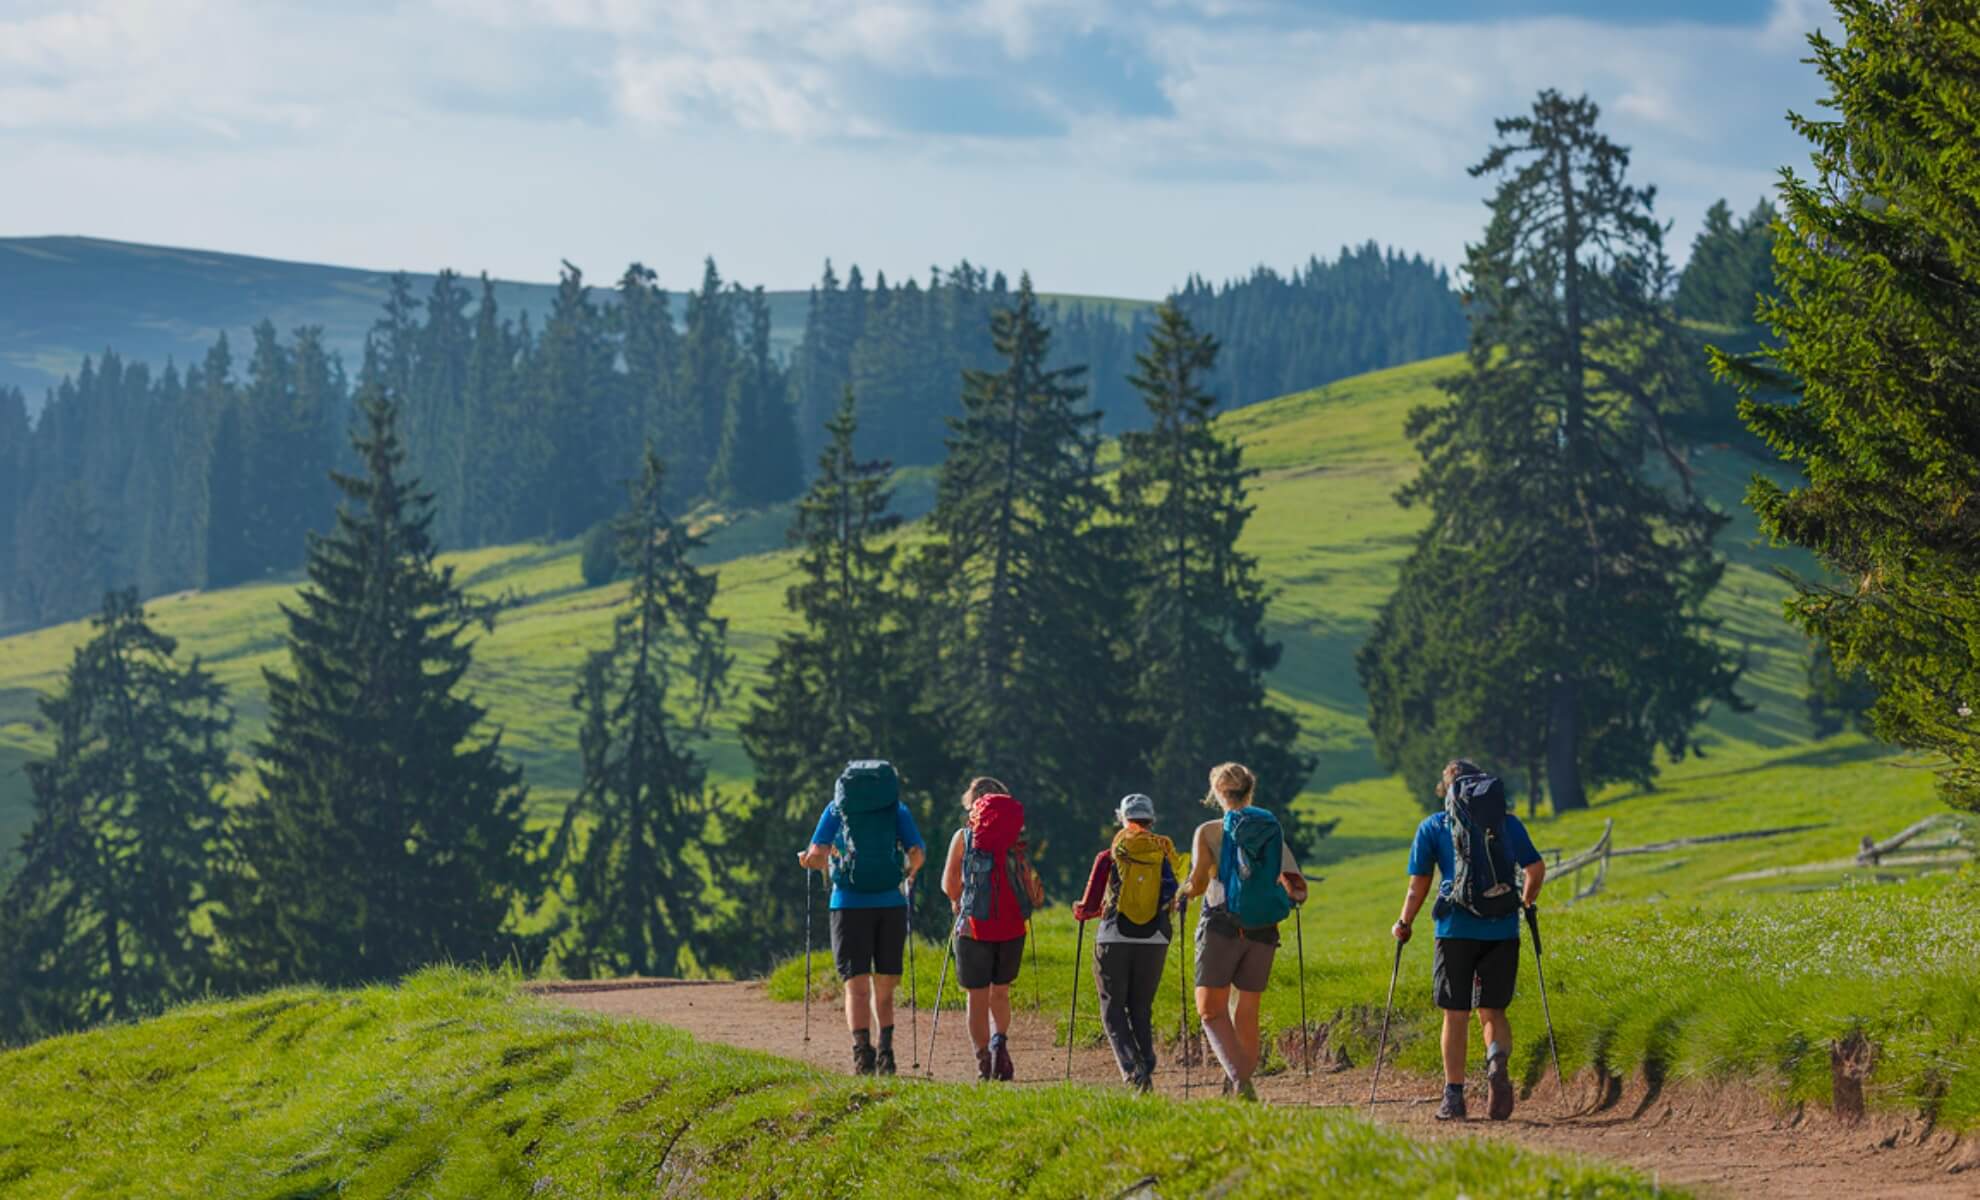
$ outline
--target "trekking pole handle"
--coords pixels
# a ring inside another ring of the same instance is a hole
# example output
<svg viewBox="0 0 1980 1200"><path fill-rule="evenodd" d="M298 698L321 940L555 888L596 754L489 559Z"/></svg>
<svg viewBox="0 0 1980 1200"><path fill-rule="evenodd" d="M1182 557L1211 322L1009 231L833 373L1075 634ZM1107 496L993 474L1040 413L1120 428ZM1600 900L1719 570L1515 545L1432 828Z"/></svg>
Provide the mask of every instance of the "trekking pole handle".
<svg viewBox="0 0 1980 1200"><path fill-rule="evenodd" d="M1538 958L1542 953L1541 937L1537 917L1537 906L1527 904L1524 908L1524 916L1532 937L1534 954Z"/></svg>

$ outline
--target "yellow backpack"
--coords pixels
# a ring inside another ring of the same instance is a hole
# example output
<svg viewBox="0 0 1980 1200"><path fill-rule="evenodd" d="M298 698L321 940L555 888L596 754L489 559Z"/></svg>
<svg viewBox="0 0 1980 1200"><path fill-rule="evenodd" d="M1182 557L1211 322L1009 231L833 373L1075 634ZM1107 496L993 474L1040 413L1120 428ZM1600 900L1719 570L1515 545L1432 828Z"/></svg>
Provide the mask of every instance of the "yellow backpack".
<svg viewBox="0 0 1980 1200"><path fill-rule="evenodd" d="M1117 834L1111 845L1113 868L1104 910L1107 915L1118 915L1130 924L1145 925L1156 920L1161 902L1163 863L1174 854L1173 844L1169 839L1145 830L1129 827Z"/></svg>

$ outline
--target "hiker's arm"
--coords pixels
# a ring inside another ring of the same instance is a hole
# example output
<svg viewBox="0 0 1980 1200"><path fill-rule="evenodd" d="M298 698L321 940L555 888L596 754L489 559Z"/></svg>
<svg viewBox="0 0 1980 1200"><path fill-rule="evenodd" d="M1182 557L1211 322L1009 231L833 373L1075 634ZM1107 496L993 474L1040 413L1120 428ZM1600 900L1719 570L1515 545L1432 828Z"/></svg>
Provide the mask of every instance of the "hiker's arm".
<svg viewBox="0 0 1980 1200"><path fill-rule="evenodd" d="M1108 879L1109 857L1105 852L1096 859L1083 896L1073 909L1073 918L1082 922L1099 918L1103 912L1103 905Z"/></svg>
<svg viewBox="0 0 1980 1200"><path fill-rule="evenodd" d="M950 900L953 908L959 909L963 888L962 860L963 834L959 830L951 842L945 865L942 880L942 890Z"/></svg>
<svg viewBox="0 0 1980 1200"><path fill-rule="evenodd" d="M800 852L798 859L803 869L825 871L829 865L832 847L824 844L813 843L804 851Z"/></svg>
<svg viewBox="0 0 1980 1200"><path fill-rule="evenodd" d="M907 848L905 856L908 876L911 878L921 870L926 860L925 848L917 846Z"/></svg>
<svg viewBox="0 0 1980 1200"><path fill-rule="evenodd" d="M1192 841L1192 864L1188 881L1181 888L1180 895L1185 898L1194 898L1200 896L1206 891L1211 879L1213 861L1206 849L1206 835L1203 828L1199 828Z"/></svg>
<svg viewBox="0 0 1980 1200"><path fill-rule="evenodd" d="M1544 860L1537 860L1524 867L1523 904L1529 908L1535 905L1546 875L1546 865Z"/></svg>
<svg viewBox="0 0 1980 1200"><path fill-rule="evenodd" d="M1296 872L1286 872L1281 874L1280 881L1295 904L1303 904L1308 896L1308 886L1303 876Z"/></svg>
<svg viewBox="0 0 1980 1200"><path fill-rule="evenodd" d="M1400 916L1392 931L1398 941L1408 942L1413 923L1431 891L1432 879L1430 875L1414 875L1409 878L1408 887Z"/></svg>

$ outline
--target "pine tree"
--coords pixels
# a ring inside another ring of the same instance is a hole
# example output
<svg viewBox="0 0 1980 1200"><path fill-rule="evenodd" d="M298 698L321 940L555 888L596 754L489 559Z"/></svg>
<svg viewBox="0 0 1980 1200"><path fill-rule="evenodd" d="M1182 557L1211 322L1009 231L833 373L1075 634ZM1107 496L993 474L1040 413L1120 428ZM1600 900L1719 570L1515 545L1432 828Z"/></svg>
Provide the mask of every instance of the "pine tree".
<svg viewBox="0 0 1980 1200"><path fill-rule="evenodd" d="M602 317L577 268L565 262L556 298L536 350L536 380L541 428L547 436L549 458L542 464L543 534L553 539L575 537L608 512L610 487L618 473L609 463L614 452L612 400L617 391L612 370L613 349Z"/></svg>
<svg viewBox="0 0 1980 1200"><path fill-rule="evenodd" d="M720 849L709 836L715 803L705 789L706 765L685 743L703 731L707 714L721 692L729 665L724 622L709 614L718 579L688 561L702 541L666 511L664 466L649 446L641 477L630 486L630 506L617 522L620 561L630 581L627 603L615 622L612 646L588 657L573 702L581 717L581 790L567 814L560 841L568 843L577 819L590 821L582 852L573 867L569 941L560 951L560 965L578 977L679 973L686 965L719 962L726 951L709 937L709 862ZM668 703L683 698L695 721L682 729Z"/></svg>
<svg viewBox="0 0 1980 1200"><path fill-rule="evenodd" d="M1197 331L1176 304L1163 304L1130 382L1143 396L1152 428L1122 435L1117 489L1119 510L1134 574L1130 587L1134 721L1143 745L1149 792L1163 802L1179 805L1199 794L1208 765L1229 757L1246 761L1265 783L1262 795L1290 799L1302 789L1315 763L1296 749L1298 726L1293 715L1267 702L1264 677L1278 662L1282 648L1263 632L1266 596L1254 558L1236 547L1252 508L1245 495L1254 471L1243 466L1241 448L1211 425L1217 398L1203 386L1219 353L1215 339Z"/></svg>
<svg viewBox="0 0 1980 1200"><path fill-rule="evenodd" d="M1584 806L1589 782L1651 779L1657 746L1681 756L1711 700L1740 705L1732 689L1740 666L1713 643L1699 609L1724 569L1709 543L1725 521L1690 490L1688 465L1666 438L1664 414L1690 401L1685 345L1664 302L1669 272L1648 191L1627 183L1628 154L1600 133L1594 104L1543 91L1529 115L1498 121L1502 138L1473 173L1500 178L1486 235L1469 253L1474 321L1467 371L1446 384L1449 401L1412 412L1408 427L1425 463L1400 499L1430 507L1430 521L1358 661L1380 757L1391 769L1458 752L1490 731L1452 716L1491 710L1545 732L1547 790L1557 812ZM1449 668L1427 679L1408 665L1413 652ZM1647 461L1659 450L1675 486L1662 483ZM1498 767L1524 748L1497 747Z"/></svg>
<svg viewBox="0 0 1980 1200"><path fill-rule="evenodd" d="M1027 276L1010 307L995 313L992 338L1005 366L1000 372L969 371L929 525L935 536L912 571L928 610L915 616L929 664L930 706L942 713L960 758L1016 787L1026 802L1032 842L1047 878L1063 886L1085 865L1077 860L1099 825L1093 799L1113 791L1130 760L1115 632L1124 628L1117 579L1108 577L1119 556L1113 533L1094 524L1105 503L1095 470L1098 415L1082 406L1081 368L1047 369L1051 337Z"/></svg>
<svg viewBox="0 0 1980 1200"><path fill-rule="evenodd" d="M27 616L18 597L17 529L28 489L31 435L24 396L18 388L0 388L0 630L26 624Z"/></svg>
<svg viewBox="0 0 1980 1200"><path fill-rule="evenodd" d="M799 581L786 592L786 608L801 620L800 628L781 637L754 704L739 733L754 766L757 806L737 844L755 849L740 899L750 920L734 935L771 954L794 944L805 903L788 856L807 841L820 807L847 761L888 758L902 774L909 804L924 822L936 813L935 788L947 785L960 768L946 759L943 738L920 708L918 674L909 655L906 612L892 575L897 549L888 538L901 521L890 512L889 463L856 457L856 401L849 389L826 427L830 440L819 458L817 475L799 503L790 538L799 548Z"/></svg>
<svg viewBox="0 0 1980 1200"><path fill-rule="evenodd" d="M657 286L655 273L637 262L629 266L620 281L613 317L625 365L626 405L624 415L626 426L618 445L635 448L650 441L662 445L677 432L667 426L677 405L673 393L679 369L680 337L672 318L668 293Z"/></svg>
<svg viewBox="0 0 1980 1200"><path fill-rule="evenodd" d="M1778 214L1772 205L1764 200L1736 224L1724 199L1711 206L1680 278L1675 297L1675 311L1680 318L1743 329L1754 326L1760 297L1772 292L1773 224Z"/></svg>
<svg viewBox="0 0 1980 1200"><path fill-rule="evenodd" d="M701 492L709 480L721 436L737 353L732 297L725 290L713 259L706 262L700 290L688 294L681 348L676 412L669 423L670 437L665 462L674 489L668 500L675 504Z"/></svg>
<svg viewBox="0 0 1980 1200"><path fill-rule="evenodd" d="M417 333L413 389L405 398L408 465L415 477L433 481L436 500L438 543L454 549L466 544L465 524L469 516L465 501L467 487L460 470L461 457L456 448L466 440L472 346L471 329L466 310L471 297L454 271L440 271L425 302L426 320Z"/></svg>
<svg viewBox="0 0 1980 1200"><path fill-rule="evenodd" d="M426 963L499 961L526 947L506 930L519 902L535 899L540 874L531 860L519 774L503 757L499 734L486 734L484 709L461 692L473 651L470 630L493 619L466 598L449 569L436 565L431 500L405 475L394 404L373 384L358 398L363 425L353 438L364 474L335 476L344 498L332 533L309 541L308 583L294 606L286 605L288 671L267 670L268 734L256 747L261 795L240 813L238 836L244 869L219 929L250 977L346 983L395 977Z"/></svg>
<svg viewBox="0 0 1980 1200"><path fill-rule="evenodd" d="M1788 403L1749 398L1740 411L1750 427L1807 477L1798 487L1756 479L1747 497L1770 537L1811 549L1835 576L1802 584L1787 606L1789 618L1830 649L1840 672L1865 674L1877 697L1870 714L1878 737L1940 758L1940 794L1954 806L1980 810L1980 542L1980 310L1974 303L1980 224L1968 199L1980 189L1980 132L1971 118L1971 85L1980 61L1968 15L1919 0L1841 0L1836 9L1847 40L1812 37L1813 59L1828 85L1833 119L1791 118L1814 148L1812 178L1787 175L1783 184L1784 230L1775 248L1779 295L1761 314L1781 344L1767 358L1799 391ZM1765 391L1774 379L1747 375L1747 386Z"/></svg>
<svg viewBox="0 0 1980 1200"><path fill-rule="evenodd" d="M151 628L133 590L107 595L92 639L75 652L60 692L41 701L41 713L57 734L53 754L26 767L33 794L33 823L22 843L19 868L0 897L0 950L11 985L0 998L0 1042L134 1016L203 991L215 980L213 941L200 914L214 901L225 786L232 774L226 742L233 721L221 688L197 661L183 667L174 662L175 642Z"/></svg>

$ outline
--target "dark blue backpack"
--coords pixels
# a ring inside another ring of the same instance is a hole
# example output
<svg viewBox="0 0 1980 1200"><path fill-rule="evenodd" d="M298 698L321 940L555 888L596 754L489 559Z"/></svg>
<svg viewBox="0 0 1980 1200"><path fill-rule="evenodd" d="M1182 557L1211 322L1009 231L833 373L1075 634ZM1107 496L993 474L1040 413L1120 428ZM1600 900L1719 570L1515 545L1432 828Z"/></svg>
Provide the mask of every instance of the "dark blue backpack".
<svg viewBox="0 0 1980 1200"><path fill-rule="evenodd" d="M1222 827L1223 837L1217 873L1224 890L1226 909L1242 928L1255 929L1275 926L1292 912L1292 900L1279 878L1283 870L1284 854L1283 830L1274 815L1253 805L1226 812Z"/></svg>
<svg viewBox="0 0 1980 1200"><path fill-rule="evenodd" d="M1516 913L1522 908L1517 869L1504 836L1508 811L1504 786L1498 778L1483 773L1458 777L1446 795L1446 817L1454 851L1454 870L1446 895L1452 904L1481 918L1497 918Z"/></svg>
<svg viewBox="0 0 1980 1200"><path fill-rule="evenodd" d="M858 893L882 893L898 889L905 875L905 863L898 842L896 813L900 802L900 780L894 768L883 760L866 760L849 763L837 781L834 800L841 822L832 872L833 884Z"/></svg>

